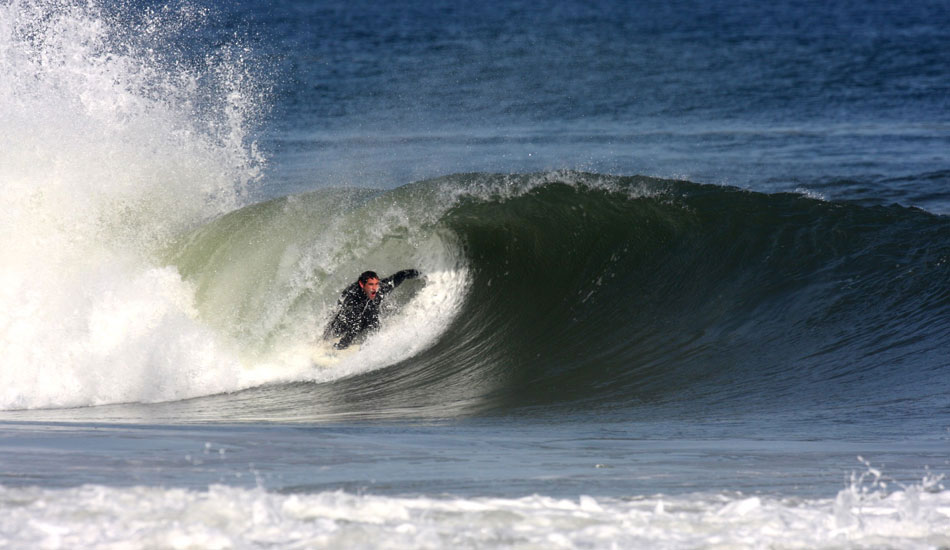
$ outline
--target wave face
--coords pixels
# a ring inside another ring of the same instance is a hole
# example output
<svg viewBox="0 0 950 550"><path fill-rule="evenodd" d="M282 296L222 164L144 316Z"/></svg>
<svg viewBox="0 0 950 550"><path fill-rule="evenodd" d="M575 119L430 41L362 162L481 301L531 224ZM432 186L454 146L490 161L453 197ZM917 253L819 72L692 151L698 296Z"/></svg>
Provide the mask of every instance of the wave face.
<svg viewBox="0 0 950 550"><path fill-rule="evenodd" d="M607 408L666 404L693 415L698 404L717 410L775 410L847 405L855 410L937 399L946 388L944 348L948 342L950 227L945 219L915 209L834 204L794 194L771 195L681 182L568 173L518 177L486 175L458 176L411 186L377 198L384 205L408 201L429 215L419 225L458 247L449 265L422 264L424 271L457 275L465 284L447 290L464 296L452 317L417 318L395 330L407 330L430 321L442 328L426 350L384 372L345 380L315 391L321 403L352 411L354 400L369 411L428 406L443 413L532 407ZM452 196L451 205L436 217L431 197ZM386 228L381 243L398 233Z"/></svg>
<svg viewBox="0 0 950 550"><path fill-rule="evenodd" d="M500 366L507 370L516 357L518 399L547 400L602 400L653 399L702 387L724 399L769 386L761 395L771 401L781 385L788 389L808 381L850 380L880 369L909 376L940 366L939 351L946 342L948 231L947 220L904 208L864 208L826 203L795 195L766 195L693 184L618 178L601 187L582 175L580 186L553 182L511 200L464 205L447 220L465 244L475 276L465 320L442 341L451 342L474 332L497 345ZM884 372L880 383L892 383Z"/></svg>

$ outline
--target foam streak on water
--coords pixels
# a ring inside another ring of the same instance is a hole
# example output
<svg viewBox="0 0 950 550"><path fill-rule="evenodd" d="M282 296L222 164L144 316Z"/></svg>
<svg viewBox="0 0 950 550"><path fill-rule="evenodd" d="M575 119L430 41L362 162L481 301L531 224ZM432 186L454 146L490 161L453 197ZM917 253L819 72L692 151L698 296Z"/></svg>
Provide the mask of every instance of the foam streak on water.
<svg viewBox="0 0 950 550"><path fill-rule="evenodd" d="M0 543L17 548L90 548L139 547L213 549L236 548L414 548L641 548L664 549L724 548L800 548L821 549L882 548L919 549L945 547L950 541L950 494L926 491L935 483L925 480L922 484L892 492L865 493L853 486L842 491L836 499L801 499L703 493L676 497L655 496L621 499L581 496L573 500L533 496L513 499L475 498L386 497L335 492L308 494L276 494L264 490L212 486L206 491L138 487L125 490L94 485L65 490L0 488L0 506L8 510L0 520Z"/></svg>

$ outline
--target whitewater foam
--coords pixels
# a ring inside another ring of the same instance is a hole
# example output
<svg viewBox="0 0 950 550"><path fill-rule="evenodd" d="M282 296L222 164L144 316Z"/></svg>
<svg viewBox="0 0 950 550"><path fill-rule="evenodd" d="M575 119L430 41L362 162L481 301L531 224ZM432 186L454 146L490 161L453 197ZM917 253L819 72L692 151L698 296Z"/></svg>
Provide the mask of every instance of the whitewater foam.
<svg viewBox="0 0 950 550"><path fill-rule="evenodd" d="M215 485L204 491L150 487L117 488L88 486L62 490L0 488L0 540L11 547L52 548L66 547L111 548L116 545L207 549L267 547L388 548L644 548L679 549L706 548L857 548L934 549L950 545L950 494L902 491L880 496L857 509L836 499L803 499L705 493L681 496L655 496L624 499L583 496L571 500L536 495L517 498L390 497L333 492L289 495Z"/></svg>
<svg viewBox="0 0 950 550"><path fill-rule="evenodd" d="M248 120L241 115L255 110L250 84L238 76L246 73L227 55L211 56L206 67L185 69L168 47L163 55L154 49L172 37L156 35L164 20L144 20L129 29L93 2L75 6L65 2L13 2L0 7L0 67L5 85L0 86L0 119L5 121L0 143L4 161L0 166L0 254L4 259L0 296L0 378L4 379L0 408L65 407L105 403L178 399L233 389L238 366L231 344L216 337L196 316L191 287L155 257L162 246L181 231L240 205L248 185L258 177L261 159L248 137Z"/></svg>

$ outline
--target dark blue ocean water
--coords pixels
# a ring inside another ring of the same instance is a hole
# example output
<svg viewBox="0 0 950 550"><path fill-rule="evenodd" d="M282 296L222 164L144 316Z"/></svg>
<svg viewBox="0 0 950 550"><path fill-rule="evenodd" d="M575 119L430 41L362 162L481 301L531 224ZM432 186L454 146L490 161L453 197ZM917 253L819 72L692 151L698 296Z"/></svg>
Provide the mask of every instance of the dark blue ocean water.
<svg viewBox="0 0 950 550"><path fill-rule="evenodd" d="M255 33L264 25L270 30L263 38L278 40L276 122L267 126L268 143L276 153L272 168L289 182L308 189L313 183L390 185L457 172L519 172L567 168L631 175L641 174L773 191L805 188L832 198L915 204L944 211L947 156L947 36L942 26L950 17L944 2L921 2L909 7L882 2L668 2L489 2L467 5L412 2L387 6L359 2L303 4L294 2L247 10Z"/></svg>
<svg viewBox="0 0 950 550"><path fill-rule="evenodd" d="M947 2L574 2L191 2L13 2L0 5L0 194L0 367L0 548L469 548L793 548L947 548L950 500L942 478L950 472L950 17ZM426 273L394 294L381 331L357 352L325 367L311 349L341 289L366 267L389 273L408 266Z"/></svg>

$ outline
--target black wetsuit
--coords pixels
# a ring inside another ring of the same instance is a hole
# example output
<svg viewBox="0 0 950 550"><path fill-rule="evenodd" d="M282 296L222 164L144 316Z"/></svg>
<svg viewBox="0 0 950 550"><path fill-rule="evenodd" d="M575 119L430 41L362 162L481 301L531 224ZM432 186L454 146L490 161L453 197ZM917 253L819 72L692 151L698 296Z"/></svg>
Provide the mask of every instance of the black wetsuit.
<svg viewBox="0 0 950 550"><path fill-rule="evenodd" d="M380 280L380 286L375 298L370 299L356 281L344 290L338 302L338 312L326 328L323 335L324 339L330 339L342 336L339 342L333 346L337 349L343 349L349 346L357 337L363 337L366 332L379 327L379 306L383 297L394 289L407 279L419 277L420 273L416 270L411 269L400 271L386 278Z"/></svg>

